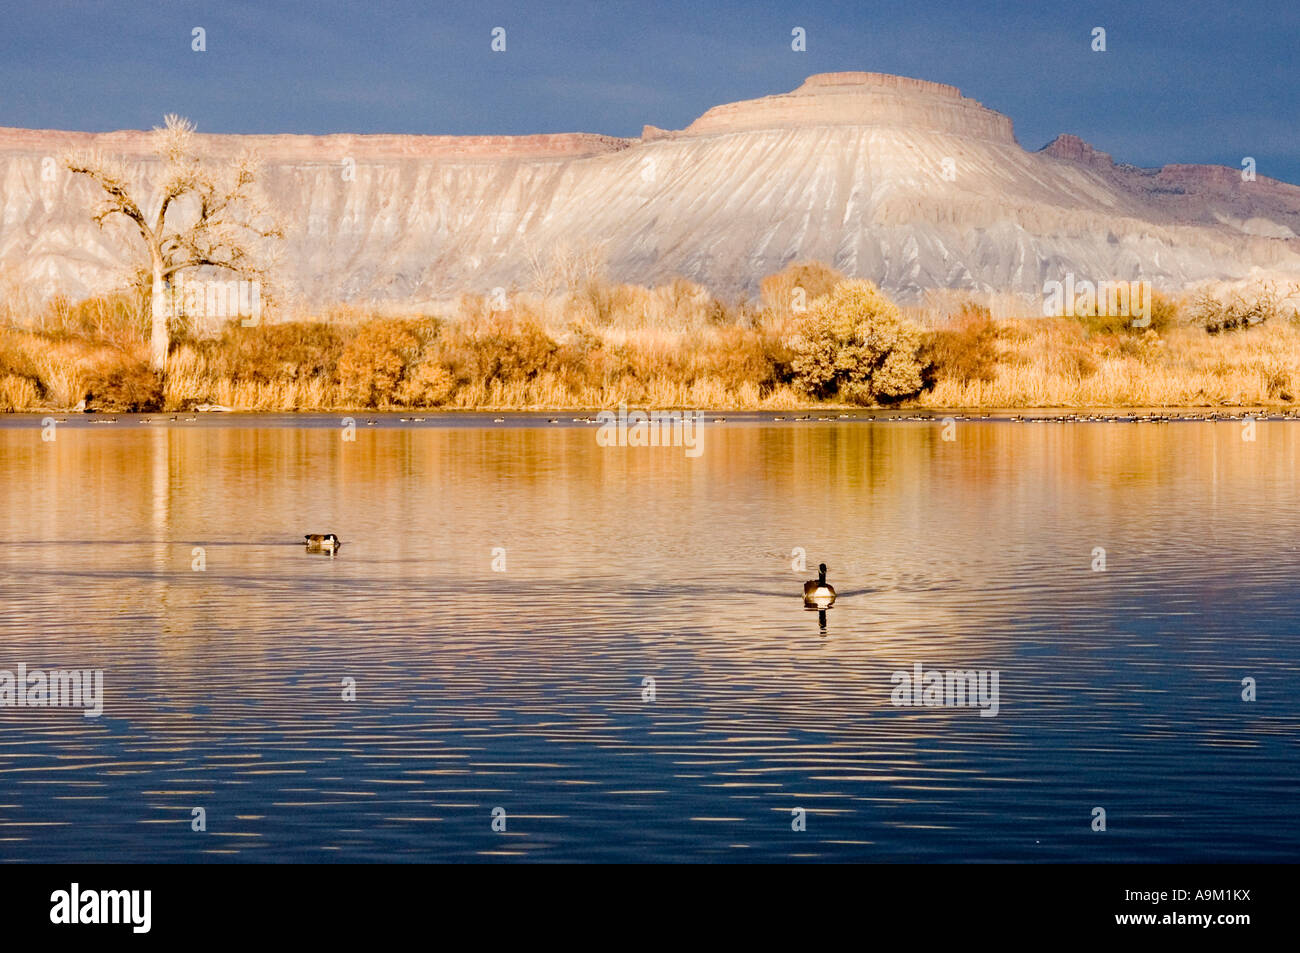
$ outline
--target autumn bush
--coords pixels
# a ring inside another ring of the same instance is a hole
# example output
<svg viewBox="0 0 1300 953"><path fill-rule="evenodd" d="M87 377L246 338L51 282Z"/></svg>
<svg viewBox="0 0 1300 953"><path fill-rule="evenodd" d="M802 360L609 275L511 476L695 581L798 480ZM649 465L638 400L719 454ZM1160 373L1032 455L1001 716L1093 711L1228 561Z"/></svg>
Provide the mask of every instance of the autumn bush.
<svg viewBox="0 0 1300 953"><path fill-rule="evenodd" d="M505 312L465 321L450 330L442 351L459 377L470 380L513 382L527 381L546 371L556 369L560 347L538 318L532 315Z"/></svg>
<svg viewBox="0 0 1300 953"><path fill-rule="evenodd" d="M301 321L243 326L238 320L227 323L217 338L197 342L198 351L209 360L214 373L233 381L262 384L304 380L322 376L333 379L344 352L346 337L339 327L330 323Z"/></svg>
<svg viewBox="0 0 1300 953"><path fill-rule="evenodd" d="M47 397L47 390L42 381L39 368L32 357L26 336L13 332L0 333L0 411L7 412L20 411Z"/></svg>
<svg viewBox="0 0 1300 953"><path fill-rule="evenodd" d="M1300 288L1294 284L1282 290L1273 282L1265 281L1230 292L1226 301L1209 288L1202 289L1193 299L1190 310L1194 321L1201 324L1209 334L1248 329L1283 316L1296 320L1298 316L1295 301L1300 295Z"/></svg>
<svg viewBox="0 0 1300 953"><path fill-rule="evenodd" d="M94 296L75 302L60 295L52 298L37 319L35 326L53 340L77 339L104 344L126 351L145 346L148 342L149 310L147 293L140 289L131 289L111 294Z"/></svg>
<svg viewBox="0 0 1300 953"><path fill-rule="evenodd" d="M457 386L457 381L453 374L434 357L430 357L408 368L395 393L396 402L401 406L412 407L437 407L445 405L451 398Z"/></svg>
<svg viewBox="0 0 1300 953"><path fill-rule="evenodd" d="M362 407L386 408L392 406L405 379L408 366L420 352L422 343L412 322L381 320L363 326L345 346L338 362L338 379L346 400Z"/></svg>
<svg viewBox="0 0 1300 953"><path fill-rule="evenodd" d="M96 370L89 375L85 384L86 409L91 411L110 412L152 412L163 408L163 380L150 369L146 361L138 360L111 364Z"/></svg>
<svg viewBox="0 0 1300 953"><path fill-rule="evenodd" d="M39 385L40 375L38 365L33 359L26 336L16 332L0 332L0 377L14 377L30 379Z"/></svg>
<svg viewBox="0 0 1300 953"><path fill-rule="evenodd" d="M782 376L773 355L775 344L774 336L755 332L746 328L731 326L720 329L702 344L695 353L694 377L712 374L732 380L751 382L761 390L768 390L782 381Z"/></svg>
<svg viewBox="0 0 1300 953"><path fill-rule="evenodd" d="M959 312L951 318L949 326L931 333L924 344L922 355L927 383L931 384L940 379L964 383L979 381L992 381L995 377L998 358L998 330L988 308L971 302L964 304Z"/></svg>
<svg viewBox="0 0 1300 953"><path fill-rule="evenodd" d="M1084 305L1080 305L1084 312L1074 314L1089 333L1119 335L1123 334L1140 335L1150 332L1159 334L1174 325L1178 315L1177 305L1172 299L1151 289L1150 293L1150 313L1142 324L1134 323L1143 320L1143 317L1134 313L1137 309L1136 304L1131 300L1127 309L1129 314L1102 313L1125 308L1111 309L1111 302L1107 300L1094 300L1090 310Z"/></svg>
<svg viewBox="0 0 1300 953"><path fill-rule="evenodd" d="M857 280L838 283L828 295L818 298L795 325L792 367L795 383L809 395L821 399L837 397L848 402L864 405L901 399L917 393L922 387L921 330L904 319L899 309L870 282Z"/></svg>

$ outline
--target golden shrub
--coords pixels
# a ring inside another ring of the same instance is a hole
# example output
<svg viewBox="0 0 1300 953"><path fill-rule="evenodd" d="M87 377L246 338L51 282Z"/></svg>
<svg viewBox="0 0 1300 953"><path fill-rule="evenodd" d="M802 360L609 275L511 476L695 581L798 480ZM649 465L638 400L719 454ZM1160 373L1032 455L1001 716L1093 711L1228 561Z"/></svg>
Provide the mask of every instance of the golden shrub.
<svg viewBox="0 0 1300 953"><path fill-rule="evenodd" d="M398 386L396 392L396 399L401 405L411 407L434 407L441 406L449 402L457 385L456 379L450 371L435 359L430 358L422 361L411 368Z"/></svg>
<svg viewBox="0 0 1300 953"><path fill-rule="evenodd" d="M995 378L998 355L998 326L992 319L988 308L971 302L962 305L949 327L933 332L923 347L923 361L933 382L950 380L964 384L977 381L990 382Z"/></svg>
<svg viewBox="0 0 1300 953"><path fill-rule="evenodd" d="M391 406L408 364L420 349L420 341L405 322L397 321L375 321L362 327L344 349L338 364L338 376L346 398L359 406L380 408Z"/></svg>
<svg viewBox="0 0 1300 953"><path fill-rule="evenodd" d="M859 405L898 399L918 393L922 385L920 353L922 330L904 319L898 308L870 282L857 280L838 283L829 295L816 300L808 312L797 319L792 346L794 356L791 362L795 383L812 396L820 398L836 396Z"/></svg>
<svg viewBox="0 0 1300 953"><path fill-rule="evenodd" d="M110 364L97 369L89 375L86 381L86 410L105 412L150 412L162 409L164 392L161 378L149 368L147 362L141 360Z"/></svg>

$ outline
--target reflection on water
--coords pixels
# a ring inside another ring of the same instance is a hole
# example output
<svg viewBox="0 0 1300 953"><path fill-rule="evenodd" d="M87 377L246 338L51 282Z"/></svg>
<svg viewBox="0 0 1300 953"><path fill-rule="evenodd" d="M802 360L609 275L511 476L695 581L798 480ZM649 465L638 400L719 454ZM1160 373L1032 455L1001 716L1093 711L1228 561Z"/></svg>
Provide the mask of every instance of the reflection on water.
<svg viewBox="0 0 1300 953"><path fill-rule="evenodd" d="M961 423L955 442L943 442L938 424L737 420L706 428L700 458L673 448L599 448L588 424L438 417L418 426L385 419L344 443L335 419L235 418L145 426L126 416L110 427L71 421L42 443L38 419L0 423L0 667L104 669L105 715L91 720L71 710L0 708L0 860L456 860L498 857L604 860L1294 860L1300 852L1297 543L1299 423L1260 423L1253 443L1236 423L1172 425ZM893 707L891 672L924 668L1000 671L1000 710ZM830 612L805 612L795 546L829 567L839 597ZM345 544L334 559L304 552L303 534L334 532ZM1107 832L1090 830L1094 806L1107 809ZM1257 679L1258 701L1242 702L1242 678ZM206 809L207 832L191 830L193 808ZM492 831L492 808L506 809L507 831ZM791 830L795 807L807 811L807 831Z"/></svg>

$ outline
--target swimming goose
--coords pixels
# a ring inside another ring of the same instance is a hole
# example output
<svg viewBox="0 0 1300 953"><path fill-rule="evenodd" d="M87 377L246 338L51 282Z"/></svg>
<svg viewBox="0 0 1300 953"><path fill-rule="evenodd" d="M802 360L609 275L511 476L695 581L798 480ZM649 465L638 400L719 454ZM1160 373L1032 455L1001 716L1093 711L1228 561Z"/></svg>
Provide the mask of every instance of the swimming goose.
<svg viewBox="0 0 1300 953"><path fill-rule="evenodd" d="M803 592L804 602L806 606L822 609L833 605L836 597L835 590L826 581L827 568L824 563L819 565L819 575L817 580L810 580L805 582Z"/></svg>
<svg viewBox="0 0 1300 953"><path fill-rule="evenodd" d="M335 534L305 534L307 552L322 552L332 554L341 546L341 542Z"/></svg>

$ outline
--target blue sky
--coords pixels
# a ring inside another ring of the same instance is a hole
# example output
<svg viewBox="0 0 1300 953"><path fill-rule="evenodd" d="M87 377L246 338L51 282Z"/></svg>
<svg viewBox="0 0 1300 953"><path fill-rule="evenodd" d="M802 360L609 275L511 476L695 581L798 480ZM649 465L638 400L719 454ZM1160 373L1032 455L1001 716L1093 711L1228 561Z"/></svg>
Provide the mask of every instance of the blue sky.
<svg viewBox="0 0 1300 953"><path fill-rule="evenodd" d="M1060 132L1073 132L1121 160L1149 167L1171 162L1210 162L1239 167L1243 155L1256 157L1259 173L1300 183L1300 3L1242 2L1201 6L1178 2L1008 2L660 2L381 2L249 3L236 0L107 0L10 4L0 31L0 125L100 131L154 126L165 112L181 112L206 132L389 132L427 134L513 134L576 131L638 136L644 123L678 129L714 104L790 90L811 73L860 68L950 83L1014 120L1021 145L1036 150ZM1093 53L1090 33L1096 25L1106 28L1108 52ZM789 49L793 26L807 29L807 52ZM506 28L506 52L491 52L491 29ZM207 52L191 51L191 29L205 28Z"/></svg>

